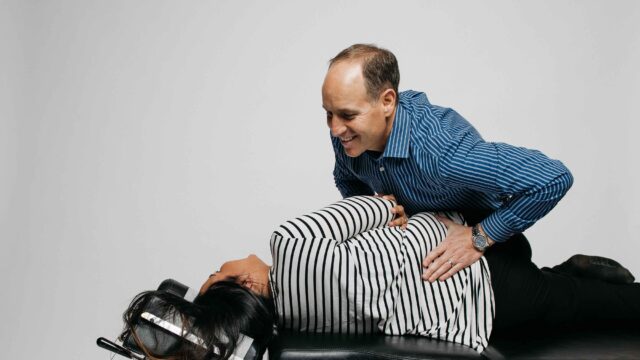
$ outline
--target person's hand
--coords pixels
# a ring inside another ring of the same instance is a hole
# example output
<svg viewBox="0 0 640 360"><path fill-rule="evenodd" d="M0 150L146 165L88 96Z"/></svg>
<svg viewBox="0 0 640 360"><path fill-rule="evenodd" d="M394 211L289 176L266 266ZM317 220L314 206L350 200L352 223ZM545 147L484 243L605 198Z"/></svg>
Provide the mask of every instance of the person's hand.
<svg viewBox="0 0 640 360"><path fill-rule="evenodd" d="M391 227L396 226L401 226L402 229L406 229L408 222L408 218L405 213L404 206L397 204L397 201L394 195L391 194L387 195L382 195L378 194L377 196L387 200L393 201L396 205L390 209L391 213L395 215L393 220L387 225Z"/></svg>
<svg viewBox="0 0 640 360"><path fill-rule="evenodd" d="M424 272L421 279L431 282L438 280L444 281L458 272L477 261L484 254L474 247L471 240L472 236L472 228L470 227L458 224L444 217L436 216L438 220L444 224L448 230L446 238L434 249L427 255L423 261ZM488 240L492 243L494 241Z"/></svg>

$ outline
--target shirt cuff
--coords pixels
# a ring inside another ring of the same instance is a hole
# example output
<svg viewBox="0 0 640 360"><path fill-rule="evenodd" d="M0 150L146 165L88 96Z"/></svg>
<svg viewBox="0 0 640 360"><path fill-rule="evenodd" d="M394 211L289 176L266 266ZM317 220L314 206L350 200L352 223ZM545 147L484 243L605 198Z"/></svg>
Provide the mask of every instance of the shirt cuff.
<svg viewBox="0 0 640 360"><path fill-rule="evenodd" d="M487 236L491 239L497 242L504 242L513 236L514 232L507 225L495 212L482 221L481 222L482 228Z"/></svg>

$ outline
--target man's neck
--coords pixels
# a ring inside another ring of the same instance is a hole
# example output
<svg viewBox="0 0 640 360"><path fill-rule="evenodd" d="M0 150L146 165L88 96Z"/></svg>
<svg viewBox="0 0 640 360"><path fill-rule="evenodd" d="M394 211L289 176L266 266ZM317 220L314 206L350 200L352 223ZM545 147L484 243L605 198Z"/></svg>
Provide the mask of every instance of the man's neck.
<svg viewBox="0 0 640 360"><path fill-rule="evenodd" d="M367 154L377 160L380 158L383 153L384 152L373 150L366 150Z"/></svg>
<svg viewBox="0 0 640 360"><path fill-rule="evenodd" d="M387 125L385 131L384 141L382 145L377 149L372 149L369 151L384 153L385 148L393 129L393 126L398 105L396 104L391 114L385 119L387 123Z"/></svg>

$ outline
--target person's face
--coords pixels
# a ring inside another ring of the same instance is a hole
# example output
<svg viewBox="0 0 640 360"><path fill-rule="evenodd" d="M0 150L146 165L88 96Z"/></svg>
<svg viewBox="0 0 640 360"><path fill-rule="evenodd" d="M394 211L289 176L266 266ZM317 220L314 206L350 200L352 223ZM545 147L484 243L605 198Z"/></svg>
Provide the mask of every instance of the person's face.
<svg viewBox="0 0 640 360"><path fill-rule="evenodd" d="M367 93L360 63L356 61L340 61L332 65L327 72L322 88L323 107L326 111L328 125L333 136L339 138L348 156L355 158L367 150L383 151L391 129L390 116L393 112L393 101L390 105L384 98L383 93L379 98L372 102Z"/></svg>
<svg viewBox="0 0 640 360"><path fill-rule="evenodd" d="M218 281L226 280L233 278L242 285L247 285L248 288L251 288L251 281L256 281L256 278L260 278L265 272L268 272L269 266L255 255L251 254L245 258L225 262L218 270L211 275L202 287L201 292L203 292Z"/></svg>

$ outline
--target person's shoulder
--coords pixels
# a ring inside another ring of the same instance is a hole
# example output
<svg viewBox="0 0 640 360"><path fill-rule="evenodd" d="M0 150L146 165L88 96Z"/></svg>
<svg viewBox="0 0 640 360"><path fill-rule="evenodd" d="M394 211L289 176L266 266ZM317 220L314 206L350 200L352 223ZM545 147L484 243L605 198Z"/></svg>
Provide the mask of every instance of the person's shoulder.
<svg viewBox="0 0 640 360"><path fill-rule="evenodd" d="M412 90L400 92L399 100L399 104L401 111L411 116L412 127L432 133L436 133L444 131L452 131L451 114L456 112L453 109L446 107L436 105L431 103L425 93Z"/></svg>
<svg viewBox="0 0 640 360"><path fill-rule="evenodd" d="M411 138L413 146L417 149L426 151L433 155L437 155L442 149L447 148L449 144L456 142L459 138L470 132L479 136L471 124L453 109L432 104L425 93L411 90L400 92L400 99L399 104L402 108L401 112L410 113L411 123Z"/></svg>
<svg viewBox="0 0 640 360"><path fill-rule="evenodd" d="M425 92L421 92L413 90L407 90L399 93L398 100L398 105L403 111L411 116L415 120L421 120L425 117L429 120L435 119L438 115L437 112L434 112L433 106L430 102Z"/></svg>
<svg viewBox="0 0 640 360"><path fill-rule="evenodd" d="M399 101L399 115L409 118L411 131L410 133L411 145L414 151L425 151L432 155L436 155L444 142L448 142L451 137L452 130L445 119L447 114L450 109L431 104L425 93L412 90L400 92ZM440 145L434 147L437 143Z"/></svg>

